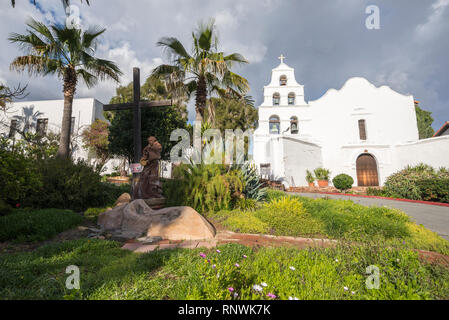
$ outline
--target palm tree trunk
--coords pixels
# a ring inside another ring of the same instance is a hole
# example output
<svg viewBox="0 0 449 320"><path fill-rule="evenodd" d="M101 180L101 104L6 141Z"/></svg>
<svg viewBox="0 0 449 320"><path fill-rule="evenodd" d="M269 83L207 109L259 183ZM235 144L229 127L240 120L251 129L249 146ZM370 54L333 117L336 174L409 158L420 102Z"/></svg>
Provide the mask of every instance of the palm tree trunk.
<svg viewBox="0 0 449 320"><path fill-rule="evenodd" d="M196 97L196 121L198 121L202 123L207 100L207 90L205 77L201 75L198 80L197 84Z"/></svg>
<svg viewBox="0 0 449 320"><path fill-rule="evenodd" d="M71 135L72 113L73 100L76 88L76 75L74 70L68 69L64 75L64 103L63 116L61 129L60 142L57 157L69 159L70 155L70 141Z"/></svg>

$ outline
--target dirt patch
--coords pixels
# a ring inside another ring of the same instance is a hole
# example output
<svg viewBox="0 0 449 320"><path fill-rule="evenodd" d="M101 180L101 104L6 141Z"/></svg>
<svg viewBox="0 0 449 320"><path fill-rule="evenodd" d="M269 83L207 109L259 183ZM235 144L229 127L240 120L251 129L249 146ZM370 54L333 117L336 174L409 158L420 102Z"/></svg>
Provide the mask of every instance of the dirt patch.
<svg viewBox="0 0 449 320"><path fill-rule="evenodd" d="M446 267L449 268L449 256L448 256L434 252L419 250L418 249L419 258L421 261L433 264L438 264Z"/></svg>

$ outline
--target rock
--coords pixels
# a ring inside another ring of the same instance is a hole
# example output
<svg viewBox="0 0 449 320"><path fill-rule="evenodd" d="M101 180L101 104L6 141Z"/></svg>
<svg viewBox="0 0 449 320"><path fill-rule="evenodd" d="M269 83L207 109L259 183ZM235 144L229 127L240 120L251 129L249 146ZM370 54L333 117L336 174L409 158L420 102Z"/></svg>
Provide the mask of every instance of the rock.
<svg viewBox="0 0 449 320"><path fill-rule="evenodd" d="M128 193L124 193L116 201L114 206L116 207L121 205L130 203L132 199L130 194Z"/></svg>
<svg viewBox="0 0 449 320"><path fill-rule="evenodd" d="M164 207L165 203L165 198L152 198L150 199L146 199L144 200L148 206L154 210L160 209Z"/></svg>
<svg viewBox="0 0 449 320"><path fill-rule="evenodd" d="M148 206L144 200L139 199L132 202L125 207L123 211L123 219L121 227L123 232L133 232L142 234L146 232L152 221L154 211Z"/></svg>
<svg viewBox="0 0 449 320"><path fill-rule="evenodd" d="M124 212L122 211L129 205L126 204L119 206L111 210L101 213L98 218L98 223L102 229L103 230L113 230L120 229L123 221Z"/></svg>
<svg viewBox="0 0 449 320"><path fill-rule="evenodd" d="M160 237L169 240L199 240L212 239L215 237L216 231L214 227L202 216L191 207L172 207L154 211L152 212L153 219L151 224L148 229L147 236L152 237Z"/></svg>
<svg viewBox="0 0 449 320"><path fill-rule="evenodd" d="M141 237L143 238L138 238L137 241L141 242L143 244L151 244L159 242L163 240L161 237Z"/></svg>
<svg viewBox="0 0 449 320"><path fill-rule="evenodd" d="M141 234L143 233L135 232L128 232L124 231L126 232L118 232L113 234L109 239L115 241L121 242L125 242L131 239L135 239L143 235Z"/></svg>

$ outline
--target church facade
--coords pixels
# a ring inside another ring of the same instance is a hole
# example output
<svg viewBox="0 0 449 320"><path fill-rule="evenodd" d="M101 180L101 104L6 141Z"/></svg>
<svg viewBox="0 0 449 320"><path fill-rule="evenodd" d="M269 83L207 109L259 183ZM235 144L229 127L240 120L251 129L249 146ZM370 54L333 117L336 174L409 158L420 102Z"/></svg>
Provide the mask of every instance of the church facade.
<svg viewBox="0 0 449 320"><path fill-rule="evenodd" d="M403 95L386 86L377 87L364 78L350 78L340 90L330 89L320 99L306 102L304 95L304 86L296 82L294 69L285 64L281 55L281 64L272 71L271 81L264 89L264 100L259 109L259 125L254 135L254 160L262 175L272 180L281 181L287 187L307 186L306 171L322 167L331 170L331 179L339 174L344 173L353 177L356 186L382 186L387 177L409 165L425 163L437 168L444 166L449 168L449 136L442 136L423 140L419 140L414 97L410 95Z"/></svg>

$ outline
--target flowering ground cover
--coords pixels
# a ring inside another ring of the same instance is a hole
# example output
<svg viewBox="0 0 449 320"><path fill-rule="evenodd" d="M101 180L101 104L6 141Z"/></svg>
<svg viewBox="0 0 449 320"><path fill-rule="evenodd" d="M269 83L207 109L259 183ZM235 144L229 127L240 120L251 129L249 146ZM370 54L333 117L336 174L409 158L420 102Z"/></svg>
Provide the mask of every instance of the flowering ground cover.
<svg viewBox="0 0 449 320"><path fill-rule="evenodd" d="M290 196L280 191L270 191L267 203L259 204L254 210L226 210L214 213L208 213L207 216L215 222L232 231L246 233L269 234L280 236L288 236L326 238L351 241L358 243L382 243L387 246L404 245L409 248L433 251L449 255L449 242L426 228L413 222L406 214L399 210L383 207L368 207L356 204L349 200L312 199L296 196Z"/></svg>
<svg viewBox="0 0 449 320"><path fill-rule="evenodd" d="M0 299L7 299L243 299L247 300L274 299L292 300L305 299L449 299L449 268L419 260L417 252L406 249L395 249L370 246L342 246L331 249L253 248L232 244L209 250L193 250L181 249L169 251L157 251L146 254L137 254L121 249L118 243L104 240L76 240L43 246L35 251L10 254L0 254ZM68 265L77 265L80 269L80 290L69 291L65 287L66 276L65 270ZM366 272L368 266L379 267L379 289L367 289L366 282L369 276Z"/></svg>

